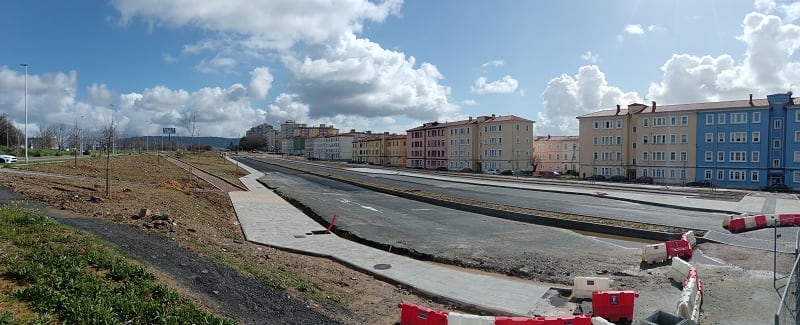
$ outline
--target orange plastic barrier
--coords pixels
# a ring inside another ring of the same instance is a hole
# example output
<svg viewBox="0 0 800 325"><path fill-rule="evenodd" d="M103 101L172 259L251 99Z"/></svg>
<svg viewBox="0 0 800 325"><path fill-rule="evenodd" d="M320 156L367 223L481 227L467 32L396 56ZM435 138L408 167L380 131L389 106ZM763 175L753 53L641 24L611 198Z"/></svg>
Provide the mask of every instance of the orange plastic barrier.
<svg viewBox="0 0 800 325"><path fill-rule="evenodd" d="M447 325L448 323L447 313L416 305L410 302L404 301L397 306L401 309L401 314L400 325Z"/></svg>
<svg viewBox="0 0 800 325"><path fill-rule="evenodd" d="M795 220L800 219L800 218L795 217L798 215L792 214L780 214L778 217L780 226L792 226L795 224Z"/></svg>
<svg viewBox="0 0 800 325"><path fill-rule="evenodd" d="M624 320L629 321L633 321L634 307L634 300L640 295L633 291L607 291L601 292L597 291L592 293L592 306L594 315L601 317L607 320L616 322Z"/></svg>
<svg viewBox="0 0 800 325"><path fill-rule="evenodd" d="M789 219L793 223L789 224L792 225L796 226L800 225L800 214L780 214L779 217L781 221L781 225L783 225L784 218L788 221Z"/></svg>
<svg viewBox="0 0 800 325"><path fill-rule="evenodd" d="M758 229L764 228L767 227L767 219L765 215L758 215L754 216L754 217L757 230Z"/></svg>
<svg viewBox="0 0 800 325"><path fill-rule="evenodd" d="M547 325L591 325L592 323L590 315L579 315L577 316L553 317L544 317L544 322L540 324Z"/></svg>
<svg viewBox="0 0 800 325"><path fill-rule="evenodd" d="M746 226L745 219L743 218L731 218L729 222L728 227L729 231L733 233L738 233L746 230Z"/></svg>

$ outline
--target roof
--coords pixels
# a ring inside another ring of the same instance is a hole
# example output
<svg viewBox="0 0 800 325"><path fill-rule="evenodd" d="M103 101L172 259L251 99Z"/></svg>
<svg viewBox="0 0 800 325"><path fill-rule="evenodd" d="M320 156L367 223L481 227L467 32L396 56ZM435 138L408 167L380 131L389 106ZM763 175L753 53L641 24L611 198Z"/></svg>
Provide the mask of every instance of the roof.
<svg viewBox="0 0 800 325"><path fill-rule="evenodd" d="M741 100L714 102L667 105L660 105L656 104L656 109L654 113L651 106L635 103L628 106L628 108L620 108L619 114L615 109L610 109L598 111L576 117L579 119L584 118L619 116L623 116L627 115L629 111L633 114L648 114L669 112L692 111L706 110L723 109L752 108L765 108L769 107L769 101L766 98L762 99L752 99L753 105L750 105L750 100Z"/></svg>
<svg viewBox="0 0 800 325"><path fill-rule="evenodd" d="M437 121L425 123L424 125L407 130L407 132L414 131L439 128L456 126L469 124L476 123L499 122L513 120L526 122L535 123L534 121L522 118L514 115L498 116L480 116L476 118L471 118L466 120L462 120L444 123L436 122Z"/></svg>
<svg viewBox="0 0 800 325"><path fill-rule="evenodd" d="M549 136L536 136L534 140L535 141L575 141L579 140L579 136L551 136L547 135Z"/></svg>

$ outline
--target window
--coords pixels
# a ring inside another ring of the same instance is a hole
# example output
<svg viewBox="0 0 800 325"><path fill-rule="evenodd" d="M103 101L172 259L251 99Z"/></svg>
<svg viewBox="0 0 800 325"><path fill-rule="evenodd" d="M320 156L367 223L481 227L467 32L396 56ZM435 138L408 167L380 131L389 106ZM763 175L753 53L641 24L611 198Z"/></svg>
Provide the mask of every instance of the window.
<svg viewBox="0 0 800 325"><path fill-rule="evenodd" d="M617 120L617 128L622 128L622 120Z"/></svg>
<svg viewBox="0 0 800 325"><path fill-rule="evenodd" d="M636 125L635 127L634 125L632 128L632 133L636 133L637 129Z"/></svg>
<svg viewBox="0 0 800 325"><path fill-rule="evenodd" d="M725 156L723 151L718 151L717 156L717 161L720 162L724 162L724 156Z"/></svg>
<svg viewBox="0 0 800 325"><path fill-rule="evenodd" d="M649 127L649 122L648 118L643 118L642 121L642 126L645 127Z"/></svg>
<svg viewBox="0 0 800 325"><path fill-rule="evenodd" d="M617 136L616 139L616 143L617 145L621 145L622 143L622 138L621 136Z"/></svg>
<svg viewBox="0 0 800 325"><path fill-rule="evenodd" d="M677 116L671 116L669 117L670 123L670 125L673 126L677 125Z"/></svg>
<svg viewBox="0 0 800 325"><path fill-rule="evenodd" d="M729 154L729 161L732 162L746 162L746 152L744 151L731 151Z"/></svg>
<svg viewBox="0 0 800 325"><path fill-rule="evenodd" d="M712 114L708 114L707 116L706 114L706 125L712 125L714 124L713 120L713 116Z"/></svg>
<svg viewBox="0 0 800 325"><path fill-rule="evenodd" d="M617 151L619 152L616 152L616 159L617 161L621 161L622 159L621 152Z"/></svg>
<svg viewBox="0 0 800 325"><path fill-rule="evenodd" d="M743 112L738 112L740 113L731 113L731 119L730 123L733 124L742 124L747 122L747 113Z"/></svg>
<svg viewBox="0 0 800 325"><path fill-rule="evenodd" d="M646 144L648 143L648 135L643 135L643 143Z"/></svg>
<svg viewBox="0 0 800 325"><path fill-rule="evenodd" d="M593 145L597 145L598 143L598 137L594 136L596 137L593 137Z"/></svg>
<svg viewBox="0 0 800 325"><path fill-rule="evenodd" d="M688 125L688 116L684 115L685 116L681 116L681 125Z"/></svg>
<svg viewBox="0 0 800 325"><path fill-rule="evenodd" d="M720 170L718 171L717 172L717 179L719 180L723 180L724 178L724 171Z"/></svg>
<svg viewBox="0 0 800 325"><path fill-rule="evenodd" d="M800 110L796 110L798 111L795 111L795 122L800 122Z"/></svg>
<svg viewBox="0 0 800 325"><path fill-rule="evenodd" d="M712 171L710 170L705 170L704 177L705 180L711 180L712 178Z"/></svg>
<svg viewBox="0 0 800 325"><path fill-rule="evenodd" d="M761 112L753 112L752 119L752 123L760 123Z"/></svg>
<svg viewBox="0 0 800 325"><path fill-rule="evenodd" d="M664 117L654 117L653 120L653 125L654 127L659 126L666 126L666 118Z"/></svg>
<svg viewBox="0 0 800 325"><path fill-rule="evenodd" d="M723 132L719 132L718 135L718 143L725 143L725 133Z"/></svg>
<svg viewBox="0 0 800 325"><path fill-rule="evenodd" d="M681 134L680 142L681 144L685 144L688 143L688 135L686 134Z"/></svg>
<svg viewBox="0 0 800 325"><path fill-rule="evenodd" d="M713 152L711 151L706 151L705 154L705 161L708 162L712 162L713 158Z"/></svg>
<svg viewBox="0 0 800 325"><path fill-rule="evenodd" d="M648 176L648 169L644 168L646 169L642 169L642 176Z"/></svg>
<svg viewBox="0 0 800 325"><path fill-rule="evenodd" d="M683 161L687 161L688 159L688 153L686 151L682 151L681 153L680 151L680 160Z"/></svg>
<svg viewBox="0 0 800 325"><path fill-rule="evenodd" d="M674 144L677 143L677 135L675 134L670 134L670 144Z"/></svg>
<svg viewBox="0 0 800 325"><path fill-rule="evenodd" d="M752 138L752 142L755 143L760 143L760 133L759 131L755 131L751 133Z"/></svg>
<svg viewBox="0 0 800 325"><path fill-rule="evenodd" d="M745 181L745 172L740 170L732 170L730 171L729 172L729 180L734 181Z"/></svg>
<svg viewBox="0 0 800 325"><path fill-rule="evenodd" d="M685 169L681 169L680 172L680 179L686 179L686 171Z"/></svg>
<svg viewBox="0 0 800 325"><path fill-rule="evenodd" d="M759 180L759 175L758 171L751 171L751 182L758 182Z"/></svg>
<svg viewBox="0 0 800 325"><path fill-rule="evenodd" d="M774 168L780 168L781 163L780 160L781 159L773 159L772 166Z"/></svg>
<svg viewBox="0 0 800 325"><path fill-rule="evenodd" d="M747 140L747 132L731 132L730 135L730 142L733 143L745 143Z"/></svg>
<svg viewBox="0 0 800 325"><path fill-rule="evenodd" d="M796 142L800 142L800 131L795 131L794 141ZM800 111L800 110L798 111L799 113Z"/></svg>
<svg viewBox="0 0 800 325"><path fill-rule="evenodd" d="M664 169L653 169L653 177L656 178L664 178L665 174L664 173Z"/></svg>
<svg viewBox="0 0 800 325"><path fill-rule="evenodd" d="M706 133L705 136L705 142L708 143L712 143L713 141L713 133Z"/></svg>
<svg viewBox="0 0 800 325"><path fill-rule="evenodd" d="M643 161L647 161L648 159L648 152L643 152L642 155L642 159Z"/></svg>
<svg viewBox="0 0 800 325"><path fill-rule="evenodd" d="M670 153L670 159L668 160L672 161L676 161L677 159L677 153L673 151L671 152Z"/></svg>
<svg viewBox="0 0 800 325"><path fill-rule="evenodd" d="M665 144L666 142L666 135L664 134L660 134L658 135L653 135L653 144Z"/></svg>
<svg viewBox="0 0 800 325"><path fill-rule="evenodd" d="M655 161L665 161L666 159L666 153L662 151L660 152L652 152L652 160Z"/></svg>
<svg viewBox="0 0 800 325"><path fill-rule="evenodd" d="M758 151L752 151L751 154L751 162L752 162L756 163L760 161L760 152Z"/></svg>
<svg viewBox="0 0 800 325"><path fill-rule="evenodd" d="M773 122L773 128L776 129L781 129L782 127L782 120L780 119L775 119Z"/></svg>
<svg viewBox="0 0 800 325"><path fill-rule="evenodd" d="M773 149L780 149L781 147L781 140L779 139L775 139L773 142Z"/></svg>
<svg viewBox="0 0 800 325"><path fill-rule="evenodd" d="M604 129L608 129L613 128L613 126L612 121L604 121L604 125L603 127Z"/></svg>
<svg viewBox="0 0 800 325"><path fill-rule="evenodd" d="M717 123L720 124L725 124L726 122L725 115L727 114L723 113L719 113L717 116Z"/></svg>
<svg viewBox="0 0 800 325"><path fill-rule="evenodd" d="M636 142L633 142L632 144L632 148L635 149L636 149L637 145Z"/></svg>
<svg viewBox="0 0 800 325"><path fill-rule="evenodd" d="M794 151L794 160L792 161L796 162L800 162L800 151Z"/></svg>

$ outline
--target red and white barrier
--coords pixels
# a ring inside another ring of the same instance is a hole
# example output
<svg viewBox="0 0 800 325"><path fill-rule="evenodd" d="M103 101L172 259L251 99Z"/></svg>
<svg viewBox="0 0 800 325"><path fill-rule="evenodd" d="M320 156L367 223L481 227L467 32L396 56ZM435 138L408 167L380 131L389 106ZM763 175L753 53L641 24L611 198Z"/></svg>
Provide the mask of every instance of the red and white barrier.
<svg viewBox="0 0 800 325"><path fill-rule="evenodd" d="M693 268L691 264L678 257L673 258L670 270L668 274L669 278L677 282L683 282L686 278L692 268Z"/></svg>
<svg viewBox="0 0 800 325"><path fill-rule="evenodd" d="M642 262L649 264L665 262L668 258L667 251L665 242L658 244L652 244L644 245L642 249Z"/></svg>
<svg viewBox="0 0 800 325"><path fill-rule="evenodd" d="M592 293L592 307L594 315L612 321L622 321L620 320L632 321L634 312L634 300L640 295L633 291L596 291Z"/></svg>
<svg viewBox="0 0 800 325"><path fill-rule="evenodd" d="M435 310L404 301L397 306L401 309L400 325L448 325L448 313L441 311Z"/></svg>
<svg viewBox="0 0 800 325"><path fill-rule="evenodd" d="M449 312L447 318L447 325L493 325L496 323L495 316L483 316L468 314L464 314L453 312Z"/></svg>
<svg viewBox="0 0 800 325"><path fill-rule="evenodd" d="M451 312L447 312L435 310L404 301L397 306L401 309L401 314L400 325L511 325L592 325L592 315L579 315L544 317L517 317L495 316L483 316Z"/></svg>
<svg viewBox="0 0 800 325"><path fill-rule="evenodd" d="M737 233L754 230L777 226L783 227L794 226L800 226L800 214L776 214L758 215L750 216L746 214L736 215L726 216L723 220L722 226L733 233Z"/></svg>

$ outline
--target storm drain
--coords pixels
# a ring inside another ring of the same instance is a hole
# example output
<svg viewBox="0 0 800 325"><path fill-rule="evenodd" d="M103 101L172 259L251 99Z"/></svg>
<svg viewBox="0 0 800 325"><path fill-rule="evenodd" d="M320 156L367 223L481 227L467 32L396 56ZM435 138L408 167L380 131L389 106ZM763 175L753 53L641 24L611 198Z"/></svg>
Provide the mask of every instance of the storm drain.
<svg viewBox="0 0 800 325"><path fill-rule="evenodd" d="M389 264L375 264L373 267L374 269L379 270L386 270L391 268L391 265Z"/></svg>

